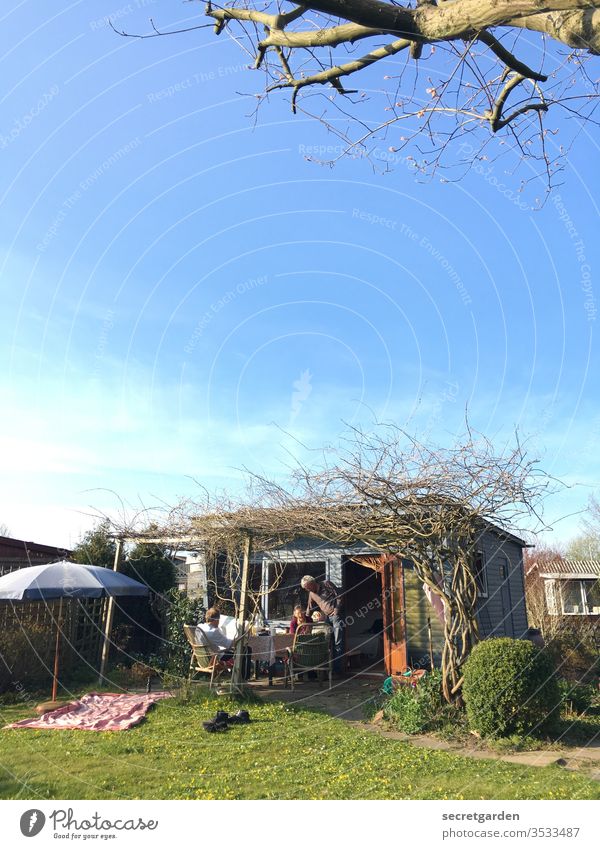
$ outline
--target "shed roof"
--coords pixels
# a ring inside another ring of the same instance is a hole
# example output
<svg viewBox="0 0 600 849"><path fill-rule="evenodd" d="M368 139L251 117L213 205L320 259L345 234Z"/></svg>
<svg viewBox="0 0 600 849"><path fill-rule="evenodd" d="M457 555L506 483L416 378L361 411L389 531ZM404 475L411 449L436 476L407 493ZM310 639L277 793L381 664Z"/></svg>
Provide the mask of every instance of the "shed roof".
<svg viewBox="0 0 600 849"><path fill-rule="evenodd" d="M544 571L539 573L542 578L562 579L600 579L600 560L579 560L567 558L562 558L544 565Z"/></svg>

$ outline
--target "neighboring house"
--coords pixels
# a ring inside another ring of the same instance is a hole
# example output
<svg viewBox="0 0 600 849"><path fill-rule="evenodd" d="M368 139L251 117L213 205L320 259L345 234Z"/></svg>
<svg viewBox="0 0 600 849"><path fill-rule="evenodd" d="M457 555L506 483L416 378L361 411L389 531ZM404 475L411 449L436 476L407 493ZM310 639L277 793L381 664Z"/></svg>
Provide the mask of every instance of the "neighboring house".
<svg viewBox="0 0 600 849"><path fill-rule="evenodd" d="M251 558L251 581L256 591L262 589L262 615L270 622L289 623L295 603L305 603L306 593L300 589L300 579L306 574L331 580L343 592L344 606L346 653L355 668L388 674L402 672L408 665L426 667L433 661L439 665L443 643L443 613L436 614L410 561L402 558L382 558L381 553L360 543L344 547L306 537L299 537L292 543L271 551L255 551ZM478 620L482 637L501 636L520 638L525 636L528 628L525 600L523 570L523 540L489 524L482 534L476 557L476 569L479 588ZM218 566L215 579L220 584Z"/></svg>
<svg viewBox="0 0 600 849"><path fill-rule="evenodd" d="M176 567L177 577L177 585L179 590L186 593L192 599L203 599L205 607L208 606L206 597L207 591L206 571L203 553L193 553L179 553L173 560Z"/></svg>
<svg viewBox="0 0 600 849"><path fill-rule="evenodd" d="M591 621L600 622L600 560L578 560L567 558L541 563L533 563L527 574L527 582L535 580L542 582L546 615L554 617L575 617L579 620L586 619Z"/></svg>
<svg viewBox="0 0 600 849"><path fill-rule="evenodd" d="M15 570L33 565L39 565L69 558L72 552L66 549L3 536L0 536L0 576Z"/></svg>

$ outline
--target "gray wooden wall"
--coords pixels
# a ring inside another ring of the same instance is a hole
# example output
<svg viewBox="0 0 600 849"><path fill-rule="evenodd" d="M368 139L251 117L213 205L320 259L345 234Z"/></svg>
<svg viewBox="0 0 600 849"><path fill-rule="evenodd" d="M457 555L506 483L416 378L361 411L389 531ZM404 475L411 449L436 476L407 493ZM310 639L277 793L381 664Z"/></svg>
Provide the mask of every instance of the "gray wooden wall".
<svg viewBox="0 0 600 849"><path fill-rule="evenodd" d="M520 638L524 636L528 626L525 601L522 548L517 542L499 536L492 531L488 531L482 536L481 547L484 558L487 581L487 597L482 597L478 606L478 617L482 637L505 637Z"/></svg>

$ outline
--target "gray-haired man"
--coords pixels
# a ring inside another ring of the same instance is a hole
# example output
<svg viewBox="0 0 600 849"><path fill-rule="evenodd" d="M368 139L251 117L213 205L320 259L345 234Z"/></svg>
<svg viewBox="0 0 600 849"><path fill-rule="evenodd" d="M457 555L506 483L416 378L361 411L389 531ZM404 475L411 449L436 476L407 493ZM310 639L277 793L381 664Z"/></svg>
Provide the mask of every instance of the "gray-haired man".
<svg viewBox="0 0 600 849"><path fill-rule="evenodd" d="M329 619L333 628L333 670L338 674L342 672L342 658L344 650L343 627L343 621L341 615L341 602L340 591L332 582L327 580L319 582L312 576L306 574L301 580L301 587L308 592L307 617L316 606Z"/></svg>

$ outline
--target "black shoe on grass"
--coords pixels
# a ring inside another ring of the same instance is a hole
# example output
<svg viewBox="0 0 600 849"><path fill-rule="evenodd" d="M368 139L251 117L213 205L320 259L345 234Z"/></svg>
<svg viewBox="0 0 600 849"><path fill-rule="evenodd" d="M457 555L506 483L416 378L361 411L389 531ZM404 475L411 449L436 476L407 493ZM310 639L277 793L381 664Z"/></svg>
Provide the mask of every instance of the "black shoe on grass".
<svg viewBox="0 0 600 849"><path fill-rule="evenodd" d="M220 721L210 720L202 723L203 728L206 732L211 733L219 732L228 730L228 726L226 722Z"/></svg>
<svg viewBox="0 0 600 849"><path fill-rule="evenodd" d="M247 710L239 710L234 717L230 717L230 721L233 720L239 724L246 724L250 722L250 716Z"/></svg>

